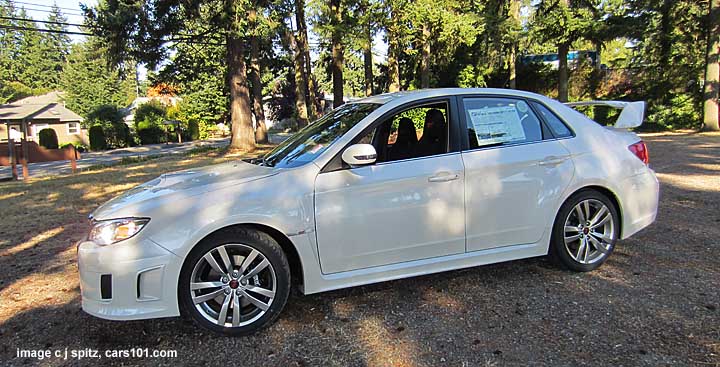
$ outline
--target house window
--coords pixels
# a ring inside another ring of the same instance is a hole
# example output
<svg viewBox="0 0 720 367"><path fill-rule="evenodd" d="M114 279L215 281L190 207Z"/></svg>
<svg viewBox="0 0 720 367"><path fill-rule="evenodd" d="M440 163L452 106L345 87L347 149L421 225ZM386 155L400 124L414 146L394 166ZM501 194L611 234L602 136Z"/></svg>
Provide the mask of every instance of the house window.
<svg viewBox="0 0 720 367"><path fill-rule="evenodd" d="M68 134L78 134L80 129L79 123L75 122L71 122L67 124L68 132Z"/></svg>

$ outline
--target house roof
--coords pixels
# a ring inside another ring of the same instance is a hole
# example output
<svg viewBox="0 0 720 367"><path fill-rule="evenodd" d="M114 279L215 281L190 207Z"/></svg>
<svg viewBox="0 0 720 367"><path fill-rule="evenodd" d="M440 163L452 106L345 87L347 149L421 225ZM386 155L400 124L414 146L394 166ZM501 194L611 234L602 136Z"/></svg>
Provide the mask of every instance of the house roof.
<svg viewBox="0 0 720 367"><path fill-rule="evenodd" d="M57 91L52 91L42 95L34 96L30 96L11 103L14 104L40 104L42 105L52 103L59 103L63 101L63 92Z"/></svg>
<svg viewBox="0 0 720 367"><path fill-rule="evenodd" d="M61 103L43 103L39 104L31 103L16 103L0 105L0 121L7 122L20 122L23 120L57 120L57 122L66 122L81 121L84 119L74 112L68 109Z"/></svg>

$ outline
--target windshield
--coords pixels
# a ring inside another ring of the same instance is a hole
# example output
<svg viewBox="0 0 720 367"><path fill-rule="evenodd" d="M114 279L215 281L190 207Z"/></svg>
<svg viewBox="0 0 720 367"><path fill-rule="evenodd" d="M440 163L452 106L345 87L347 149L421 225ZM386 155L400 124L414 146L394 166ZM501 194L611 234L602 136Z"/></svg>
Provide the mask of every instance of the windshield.
<svg viewBox="0 0 720 367"><path fill-rule="evenodd" d="M265 156L262 163L268 166L284 168L296 167L312 161L321 154L338 139L369 114L380 106L379 104L363 103L353 103L344 105L330 112L318 120L304 128L294 135L279 145Z"/></svg>

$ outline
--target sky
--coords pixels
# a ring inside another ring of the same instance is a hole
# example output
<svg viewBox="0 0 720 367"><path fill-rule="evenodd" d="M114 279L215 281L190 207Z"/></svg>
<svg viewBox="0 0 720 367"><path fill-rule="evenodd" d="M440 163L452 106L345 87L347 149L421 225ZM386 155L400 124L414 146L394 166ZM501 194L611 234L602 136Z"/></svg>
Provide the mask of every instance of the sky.
<svg viewBox="0 0 720 367"><path fill-rule="evenodd" d="M68 23L76 23L81 24L83 21L82 11L80 7L81 2L88 5L93 5L98 2L95 0L84 0L80 1L76 0L15 0L14 2L17 8L24 7L29 15L36 20L46 20L53 3L57 4L57 5L68 19ZM71 39L76 42L81 41L84 36L75 35L71 35ZM83 31L75 27L70 27L69 31L79 32Z"/></svg>

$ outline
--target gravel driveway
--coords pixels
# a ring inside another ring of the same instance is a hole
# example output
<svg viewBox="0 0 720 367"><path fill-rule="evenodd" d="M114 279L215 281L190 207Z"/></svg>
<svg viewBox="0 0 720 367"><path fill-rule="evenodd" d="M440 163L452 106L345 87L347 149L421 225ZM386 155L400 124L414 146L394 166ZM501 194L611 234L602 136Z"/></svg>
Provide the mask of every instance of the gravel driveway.
<svg viewBox="0 0 720 367"><path fill-rule="evenodd" d="M98 202L117 192L82 192L83 203L68 209L60 201L47 208L54 195L53 190L25 190L22 185L0 186L0 205L34 205L40 210L61 211L54 225L34 226L32 207L23 218L2 218L0 230L0 364L87 365L100 361L107 365L170 365L215 366L220 364L301 366L316 365L360 366L367 365L547 365L551 366L720 365L720 150L720 134L656 134L643 137L649 144L651 162L661 181L661 203L657 223L630 239L620 242L607 263L596 272L581 274L560 270L542 257L306 296L294 295L279 321L269 329L251 337L235 338L218 337L197 329L192 323L176 319L124 322L110 322L91 317L80 310L77 273L71 241L85 230L81 219ZM16 358L18 350L98 350L100 354L139 347L158 351L177 350L176 358L142 358L62 359ZM3 239L17 225L29 228L20 240ZM54 233L58 223L63 224L61 233Z"/></svg>

